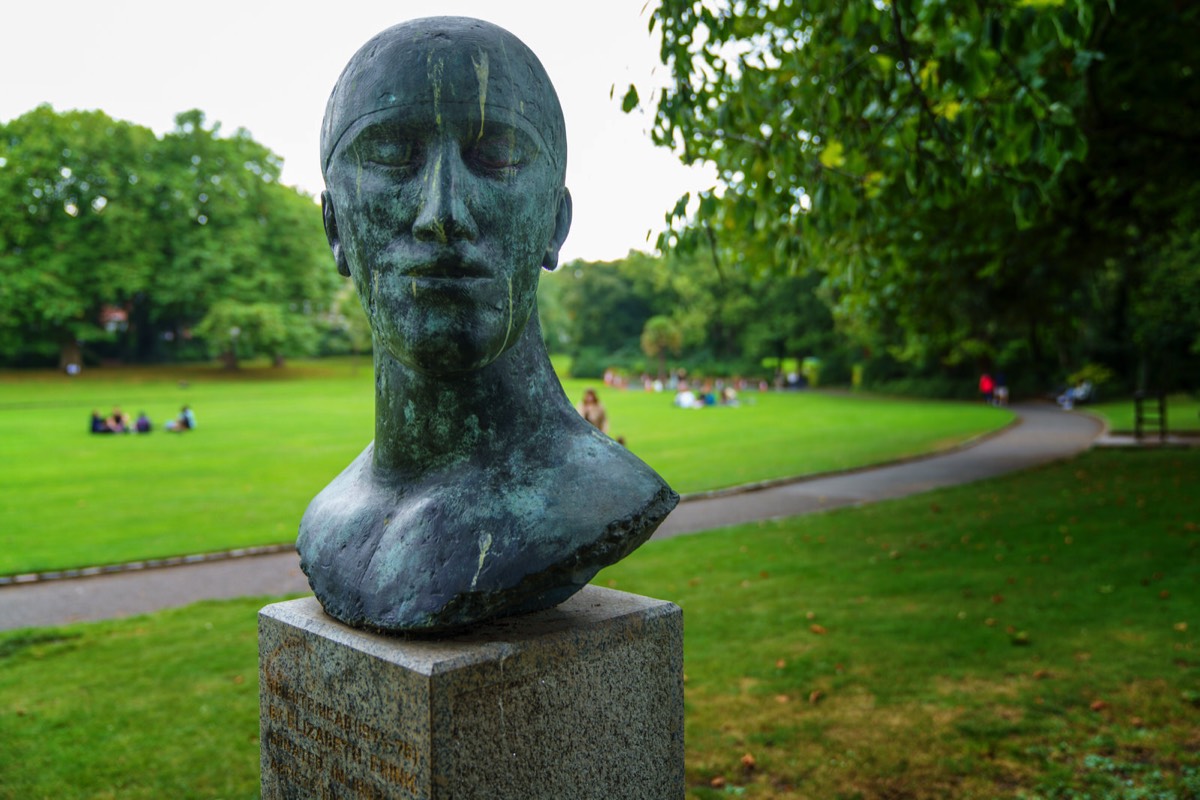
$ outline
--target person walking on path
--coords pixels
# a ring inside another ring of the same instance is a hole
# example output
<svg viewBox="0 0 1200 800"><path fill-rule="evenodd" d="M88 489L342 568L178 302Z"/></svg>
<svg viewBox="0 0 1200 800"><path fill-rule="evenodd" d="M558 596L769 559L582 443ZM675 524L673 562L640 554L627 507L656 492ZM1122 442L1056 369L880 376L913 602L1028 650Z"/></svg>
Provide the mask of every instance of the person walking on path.
<svg viewBox="0 0 1200 800"><path fill-rule="evenodd" d="M993 379L989 373L985 372L981 376L979 380L979 391L985 403L990 404L992 403L995 384Z"/></svg>

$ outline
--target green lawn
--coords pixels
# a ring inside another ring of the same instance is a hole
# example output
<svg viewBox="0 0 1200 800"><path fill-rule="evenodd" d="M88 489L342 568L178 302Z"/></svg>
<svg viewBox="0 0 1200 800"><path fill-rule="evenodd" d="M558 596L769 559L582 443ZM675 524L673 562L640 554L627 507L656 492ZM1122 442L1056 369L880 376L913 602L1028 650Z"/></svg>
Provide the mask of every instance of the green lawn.
<svg viewBox="0 0 1200 800"><path fill-rule="evenodd" d="M56 373L0 372L0 575L110 563L291 541L306 503L364 448L373 435L372 371L368 359L305 362L284 369L252 368L233 375L210 367L90 370L75 379ZM948 447L1008 423L1009 413L975 404L927 402L812 393L744 393L740 408L674 409L667 394L601 391L612 422L612 433L661 472L676 489L685 493L767 479L853 467ZM184 434L90 436L86 426L92 408L106 415L115 403L134 416L144 409L157 426L176 415L184 402L196 409L198 430ZM566 388L573 401L580 397L586 382L568 381Z"/></svg>
<svg viewBox="0 0 1200 800"><path fill-rule="evenodd" d="M1200 797L1200 511L1192 496L1200 450L1143 452L1099 451L1023 474L860 508L649 543L596 582L678 602L685 612L687 777L690 798L901 798L1192 799ZM256 612L268 597L198 605L127 620L0 633L0 798L253 798L258 785Z"/></svg>
<svg viewBox="0 0 1200 800"><path fill-rule="evenodd" d="M1184 394L1175 394L1167 397L1167 416L1168 430L1172 432L1200 432L1200 397ZM1082 406L1083 410L1096 414L1107 420L1111 431L1132 432L1135 426L1135 404L1132 398ZM1156 402L1150 408L1157 409Z"/></svg>

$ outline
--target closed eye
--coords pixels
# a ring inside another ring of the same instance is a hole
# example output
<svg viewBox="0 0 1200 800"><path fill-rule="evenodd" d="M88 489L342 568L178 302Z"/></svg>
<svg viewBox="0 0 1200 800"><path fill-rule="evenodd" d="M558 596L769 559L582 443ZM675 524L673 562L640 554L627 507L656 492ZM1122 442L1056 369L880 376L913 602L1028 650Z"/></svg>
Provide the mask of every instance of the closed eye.
<svg viewBox="0 0 1200 800"><path fill-rule="evenodd" d="M411 141L379 138L372 137L356 143L356 149L360 162L391 168L410 168L416 166L419 160L419 150Z"/></svg>
<svg viewBox="0 0 1200 800"><path fill-rule="evenodd" d="M513 173L526 163L528 159L526 151L513 131L496 133L486 133L464 149L464 161L472 168L485 173L499 173L507 175Z"/></svg>

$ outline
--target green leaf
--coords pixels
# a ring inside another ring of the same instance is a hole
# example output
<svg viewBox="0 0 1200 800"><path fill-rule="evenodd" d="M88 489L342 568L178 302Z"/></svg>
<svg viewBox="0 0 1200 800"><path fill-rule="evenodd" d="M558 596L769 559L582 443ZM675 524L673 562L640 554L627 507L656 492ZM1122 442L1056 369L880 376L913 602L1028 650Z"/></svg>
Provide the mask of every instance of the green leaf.
<svg viewBox="0 0 1200 800"><path fill-rule="evenodd" d="M639 96L636 86L631 84L623 98L622 105L622 109L625 113L629 113L635 109L639 103Z"/></svg>
<svg viewBox="0 0 1200 800"><path fill-rule="evenodd" d="M819 156L819 160L824 167L832 169L839 168L845 164L844 147L841 143L835 140L830 140Z"/></svg>

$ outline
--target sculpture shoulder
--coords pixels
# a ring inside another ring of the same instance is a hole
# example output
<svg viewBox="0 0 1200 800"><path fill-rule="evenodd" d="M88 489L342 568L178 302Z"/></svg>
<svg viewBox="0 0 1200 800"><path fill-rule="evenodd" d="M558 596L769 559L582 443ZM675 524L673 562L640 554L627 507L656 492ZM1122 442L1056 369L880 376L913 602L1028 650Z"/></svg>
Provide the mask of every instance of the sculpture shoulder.
<svg viewBox="0 0 1200 800"><path fill-rule="evenodd" d="M443 630L497 616L548 607L562 601L587 583L599 569L617 561L647 540L679 498L653 470L620 445L597 432L569 429L557 432L554 449L517 446L442 470L404 479L374 471L369 448L313 500L305 514L297 543L302 566L325 610L350 624L390 631Z"/></svg>
<svg viewBox="0 0 1200 800"><path fill-rule="evenodd" d="M576 519L585 528L596 530L637 518L655 526L674 508L679 498L655 471L625 447L589 426L584 434L573 437L560 462L550 469L546 479L548 500L565 519Z"/></svg>

